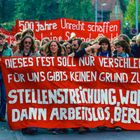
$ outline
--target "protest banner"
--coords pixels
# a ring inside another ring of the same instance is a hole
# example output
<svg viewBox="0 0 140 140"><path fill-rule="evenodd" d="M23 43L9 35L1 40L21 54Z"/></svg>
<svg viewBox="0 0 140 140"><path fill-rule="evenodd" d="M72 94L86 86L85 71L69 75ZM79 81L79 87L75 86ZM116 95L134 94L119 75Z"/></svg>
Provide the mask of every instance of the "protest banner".
<svg viewBox="0 0 140 140"><path fill-rule="evenodd" d="M103 22L86 22L78 20L69 19L63 18L59 19L53 20L40 21L30 20L17 20L16 23L16 30L21 32L22 31L29 28L33 30L36 38L41 40L43 37L47 37L51 40L58 40L56 41L65 40L69 40L70 38L71 33L75 33L77 38L81 38L84 41L89 41L96 38L97 36L101 36L102 35L107 37L111 40L116 37L120 34L120 20Z"/></svg>
<svg viewBox="0 0 140 140"><path fill-rule="evenodd" d="M100 126L114 127L119 126L128 130L140 130L140 91L139 87L140 81L140 59L136 58L107 58L90 56L77 59L72 57L56 57L58 58L50 57L22 57L2 58L2 71L7 93L8 115L8 121L10 128L15 130L27 127L56 128L72 128L84 126L92 128Z"/></svg>

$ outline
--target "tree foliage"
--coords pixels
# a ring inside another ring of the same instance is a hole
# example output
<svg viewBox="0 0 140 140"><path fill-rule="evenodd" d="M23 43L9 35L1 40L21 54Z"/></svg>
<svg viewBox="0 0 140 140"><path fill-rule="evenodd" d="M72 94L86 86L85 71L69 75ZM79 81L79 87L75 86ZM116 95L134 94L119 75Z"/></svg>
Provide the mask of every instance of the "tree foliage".
<svg viewBox="0 0 140 140"><path fill-rule="evenodd" d="M136 15L136 5L135 0L133 1L132 2L128 4L125 16L125 23L128 23L130 28L135 27ZM140 4L138 4L138 14L139 12L140 13L140 8ZM139 15L138 17L138 21L140 21L140 14Z"/></svg>
<svg viewBox="0 0 140 140"><path fill-rule="evenodd" d="M12 21L14 19L15 11L15 0L0 0L0 21L1 23L4 22Z"/></svg>
<svg viewBox="0 0 140 140"><path fill-rule="evenodd" d="M0 21L1 25L7 24L6 25L13 23L13 22L18 19L21 20L47 20L59 18L63 17L66 18L71 18L76 19L89 21L93 21L94 17L92 5L92 1L90 0L47 0L0 0Z"/></svg>
<svg viewBox="0 0 140 140"><path fill-rule="evenodd" d="M39 20L44 20L49 19L47 20L59 18L60 16L59 5L58 1L54 0L46 0L48 1L44 0L40 0L40 7L38 7L38 9L37 13L36 13Z"/></svg>
<svg viewBox="0 0 140 140"><path fill-rule="evenodd" d="M93 11L92 2L91 0L75 0L77 1L73 0L60 0L59 3L59 10L61 13L59 14L63 17L67 18L71 18L80 20L89 21L93 21L94 17Z"/></svg>
<svg viewBox="0 0 140 140"><path fill-rule="evenodd" d="M127 6L129 2L129 0L119 0L120 5L122 12L123 10L123 16L125 14Z"/></svg>
<svg viewBox="0 0 140 140"><path fill-rule="evenodd" d="M9 27L15 23L15 20L19 19L20 20L48 20L60 18L69 18L86 21L94 21L94 7L92 4L92 0L0 0L0 25L1 25L8 28ZM125 14L125 22L129 22L130 26L134 26L135 22L135 2L131 3L130 4L130 0L119 0L121 8ZM126 6L128 5L127 10L126 11ZM139 14L140 12L140 7L139 9ZM140 22L140 18L139 16L139 20ZM136 0L132 0L134 1Z"/></svg>

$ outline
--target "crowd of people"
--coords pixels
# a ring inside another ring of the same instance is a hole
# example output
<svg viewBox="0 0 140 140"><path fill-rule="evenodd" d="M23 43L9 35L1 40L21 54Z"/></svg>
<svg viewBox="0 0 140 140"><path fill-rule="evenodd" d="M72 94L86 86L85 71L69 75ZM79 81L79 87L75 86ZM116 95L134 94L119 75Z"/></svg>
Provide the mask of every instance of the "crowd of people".
<svg viewBox="0 0 140 140"><path fill-rule="evenodd" d="M39 40L35 39L34 34L34 33L31 29L27 29L26 31L20 32L15 35L15 42L11 44L7 44L6 38L4 34L0 33L0 57L12 56L27 57L31 57L46 56L51 57L64 56L68 56L77 58L85 56L97 56L106 57L125 58L129 57L140 58L140 34L139 34L131 39L126 35L125 34L121 34L113 40L109 40L108 38L104 36L100 36L95 39L88 42L85 42L75 36L71 37L69 40L65 41L64 40L58 41L54 40L50 40L46 37L41 40ZM5 121L7 120L5 119L6 113L6 92L4 83L3 81L2 72L0 69L0 90L1 98L0 103L1 101L0 108L0 121L4 122ZM25 128L21 130L23 133L32 134L37 131L37 128ZM75 129L73 130L78 130L80 134L81 133L86 132L90 129L82 127L81 128ZM61 131L65 132L67 130L63 129L51 129L51 132L55 134L61 130ZM104 127L99 127L100 130L104 129Z"/></svg>

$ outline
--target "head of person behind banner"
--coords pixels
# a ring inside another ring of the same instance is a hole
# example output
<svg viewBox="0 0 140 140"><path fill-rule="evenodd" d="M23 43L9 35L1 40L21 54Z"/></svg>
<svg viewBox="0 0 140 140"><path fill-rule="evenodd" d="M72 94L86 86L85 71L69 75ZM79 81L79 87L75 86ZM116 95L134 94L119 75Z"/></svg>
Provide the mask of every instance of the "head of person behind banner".
<svg viewBox="0 0 140 140"><path fill-rule="evenodd" d="M78 51L82 42L83 41L79 38L75 38L73 39L72 40L72 46L73 52L74 52Z"/></svg>
<svg viewBox="0 0 140 140"><path fill-rule="evenodd" d="M101 38L100 38L99 42L100 48L98 49L97 56L107 57L111 57L111 45L109 39L107 37L103 37Z"/></svg>
<svg viewBox="0 0 140 140"><path fill-rule="evenodd" d="M36 52L35 49L35 41L32 36L28 35L24 36L26 37L23 37L19 45L19 50L17 50L14 54L14 56L26 56L24 57L33 56L37 56L35 57L40 56L39 52Z"/></svg>
<svg viewBox="0 0 140 140"><path fill-rule="evenodd" d="M118 42L117 40L115 44L116 48L116 52L115 50L113 57L117 57L117 58L121 57L122 58L133 57L133 55L131 53L130 45L124 40L118 40Z"/></svg>
<svg viewBox="0 0 140 140"><path fill-rule="evenodd" d="M54 40L50 41L46 47L49 47L45 49L48 50L46 54L48 56L54 56L52 57L62 56L62 48L60 44L58 44L60 43Z"/></svg>

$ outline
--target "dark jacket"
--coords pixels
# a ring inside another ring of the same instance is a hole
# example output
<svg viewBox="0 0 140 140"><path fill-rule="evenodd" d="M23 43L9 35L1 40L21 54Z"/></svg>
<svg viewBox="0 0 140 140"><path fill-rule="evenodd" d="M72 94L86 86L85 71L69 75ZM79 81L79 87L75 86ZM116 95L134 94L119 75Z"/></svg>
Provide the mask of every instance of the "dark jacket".
<svg viewBox="0 0 140 140"><path fill-rule="evenodd" d="M140 58L140 46L139 46L136 44L132 46L131 49L131 53L133 54L134 58Z"/></svg>
<svg viewBox="0 0 140 140"><path fill-rule="evenodd" d="M86 53L85 48L81 49L79 51L75 52L74 57L77 58L83 57Z"/></svg>

